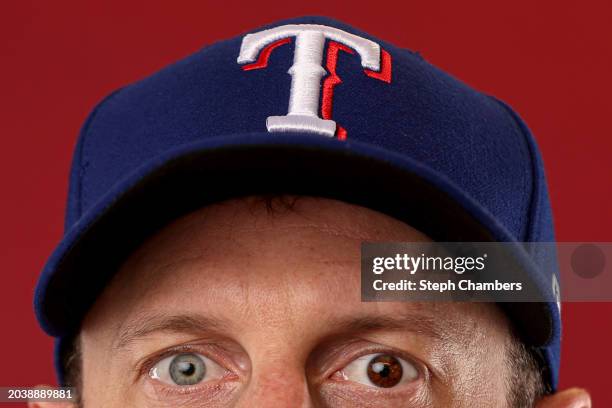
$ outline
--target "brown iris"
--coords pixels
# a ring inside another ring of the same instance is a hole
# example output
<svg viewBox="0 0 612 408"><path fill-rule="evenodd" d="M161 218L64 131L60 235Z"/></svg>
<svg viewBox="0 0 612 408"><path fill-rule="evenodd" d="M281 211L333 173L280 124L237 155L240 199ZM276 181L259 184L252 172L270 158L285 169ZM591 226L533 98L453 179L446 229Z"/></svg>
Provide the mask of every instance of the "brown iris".
<svg viewBox="0 0 612 408"><path fill-rule="evenodd" d="M372 383L378 387L387 388L393 387L399 383L403 374L402 364L395 358L389 355L380 355L373 358L368 364L367 371L368 376Z"/></svg>

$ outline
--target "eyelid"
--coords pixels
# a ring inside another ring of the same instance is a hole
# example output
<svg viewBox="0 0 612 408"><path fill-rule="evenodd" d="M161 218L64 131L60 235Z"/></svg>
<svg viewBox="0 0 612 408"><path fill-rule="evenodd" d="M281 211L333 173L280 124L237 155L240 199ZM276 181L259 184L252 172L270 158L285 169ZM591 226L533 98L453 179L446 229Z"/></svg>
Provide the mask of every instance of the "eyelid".
<svg viewBox="0 0 612 408"><path fill-rule="evenodd" d="M405 351L392 347L365 341L367 344L365 347L361 346L355 346L355 343L348 344L346 348L354 348L354 350L339 350L340 357L333 356L334 363L325 368L322 374L323 381L327 380L335 373L341 370L349 364L359 358L372 354L388 354L402 359L414 366L417 372L417 381L420 377L426 382L430 381L431 372L428 365L412 355Z"/></svg>
<svg viewBox="0 0 612 408"><path fill-rule="evenodd" d="M154 366L158 364L166 358L183 353L190 353L199 354L214 362L229 373L236 375L242 370L227 356L224 356L221 348L214 344L208 343L188 343L167 348L144 358L137 365L137 376L135 380L148 377Z"/></svg>
<svg viewBox="0 0 612 408"><path fill-rule="evenodd" d="M179 347L178 351L176 347L161 352L157 358L152 358L150 363L143 365L142 370L149 365L150 371L161 363L164 363L160 368L164 370L155 378L148 374L141 376L143 391L154 403L163 404L162 406L190 406L195 404L199 406L209 406L211 401L224 393L228 392L236 386L238 377L233 371L227 369L225 365L220 364L214 359L205 356L196 350L190 350L191 345ZM204 376L200 381L190 384L180 385L175 383L171 376L169 370L172 359L181 354L196 354L203 360L206 366ZM208 378L210 373L212 378Z"/></svg>
<svg viewBox="0 0 612 408"><path fill-rule="evenodd" d="M400 363L402 370L402 377L396 385L398 386L403 383L412 383L417 381L422 376L413 362L391 353L372 353L358 357L333 374L341 373L345 380L360 384L377 388L371 379L364 380L368 376L367 372L369 364L376 358L382 356L390 356ZM358 377L364 377L362 378L347 378L350 376ZM395 385L389 387L395 387Z"/></svg>
<svg viewBox="0 0 612 408"><path fill-rule="evenodd" d="M221 380L227 377L229 370L212 359L201 354L192 352L186 353L185 352L172 354L158 361L151 369L148 374L149 378L162 383L170 387L186 388L190 386L195 387L208 383ZM191 384L176 384L171 377L170 370L173 360L181 355L186 356L196 356L204 365L204 369L203 378L198 382Z"/></svg>

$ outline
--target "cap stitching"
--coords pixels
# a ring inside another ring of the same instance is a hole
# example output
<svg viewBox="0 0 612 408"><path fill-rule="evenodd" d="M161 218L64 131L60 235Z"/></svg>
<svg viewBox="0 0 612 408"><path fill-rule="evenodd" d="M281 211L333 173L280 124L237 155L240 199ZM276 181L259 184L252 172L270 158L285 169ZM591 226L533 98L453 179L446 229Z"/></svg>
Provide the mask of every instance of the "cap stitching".
<svg viewBox="0 0 612 408"><path fill-rule="evenodd" d="M527 212L528 222L522 235L521 240L528 241L536 241L539 237L534 227L537 223L539 215L539 200L541 185L540 187L539 170L537 165L538 159L535 154L532 140L531 132L527 129L525 124L510 106L496 97L489 96L494 100L508 113L512 119L514 126L519 132L523 138L527 146L527 150L529 155L529 161L531 169L530 172L532 176L532 185L530 195L528 202L522 205L521 212L527 208Z"/></svg>
<svg viewBox="0 0 612 408"><path fill-rule="evenodd" d="M126 87L120 87L120 88L110 93L100 101L92 111L88 118L83 130L78 153L79 160L78 165L78 174L79 174L76 194L77 196L77 203L76 210L78 214L78 219L80 219L83 213L83 180L85 176L86 169L87 157L85 146L87 139L94 126L93 123L102 107L112 98Z"/></svg>

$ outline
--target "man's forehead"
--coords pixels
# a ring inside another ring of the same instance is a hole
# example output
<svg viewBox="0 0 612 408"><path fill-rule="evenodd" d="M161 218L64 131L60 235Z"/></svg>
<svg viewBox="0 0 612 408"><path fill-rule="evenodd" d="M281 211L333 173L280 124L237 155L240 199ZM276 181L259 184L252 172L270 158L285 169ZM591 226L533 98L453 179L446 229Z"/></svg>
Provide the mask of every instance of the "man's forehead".
<svg viewBox="0 0 612 408"><path fill-rule="evenodd" d="M454 342L462 342L477 332L486 332L488 327L499 326L505 329L507 324L503 315L493 304L478 304L451 302L361 302L359 298L359 283L342 279L323 279L297 280L280 280L261 282L259 274L245 271L241 275L252 275L252 280L232 280L221 272L217 279L202 281L170 279L159 287L125 306L118 302L98 315L103 317L96 320L106 327L107 334L123 343L129 343L131 338L147 335L152 332L178 332L198 336L212 333L231 337L244 335L247 331L255 335L268 336L270 330L285 336L306 331L315 336L383 331L400 331L409 332L422 338L437 340L444 338ZM312 270L312 274L325 275L320 271Z"/></svg>
<svg viewBox="0 0 612 408"><path fill-rule="evenodd" d="M331 234L366 240L400 240L409 237L416 239L427 239L426 236L403 222L372 209L336 200L316 197L300 196L290 197L291 202L287 205L285 196L268 199L256 196L230 200L208 206L193 212L175 221L153 237L148 241L156 244L167 243L163 241L165 237L178 235L225 236L239 236L250 233L264 233L268 231L280 231L284 230L297 234L301 231L317 230ZM283 200L280 204L273 201ZM273 200L272 205L268 200Z"/></svg>
<svg viewBox="0 0 612 408"><path fill-rule="evenodd" d="M147 322L142 316L182 316L205 315L209 322L221 323L226 327L252 322L266 325L265 318L280 321L289 317L298 325L313 319L326 320L326 324L340 327L348 322L374 323L383 321L389 326L398 325L397 317L404 321L433 322L425 327L444 326L448 332L459 320L467 328L474 308L459 305L405 303L360 303L360 242L368 237L384 240L422 240L427 238L409 226L377 212L337 201L304 197L299 197L291 207L271 211L255 199L236 200L205 208L174 223L156 235L128 260L96 303L89 317L96 316L116 328L120 326L138 327L138 322Z"/></svg>
<svg viewBox="0 0 612 408"><path fill-rule="evenodd" d="M176 269L191 263L206 264L211 268L222 267L234 270L233 265L276 263L308 265L312 263L343 264L353 267L360 262L360 244L364 241L418 241L429 240L426 236L408 225L376 211L335 200L309 197L292 197L291 206L282 206L273 203L272 209L257 196L228 201L203 208L171 223L149 239L126 261L114 280L120 280L122 285L140 284L147 279L159 279L166 269ZM360 271L354 270L354 275L358 276Z"/></svg>

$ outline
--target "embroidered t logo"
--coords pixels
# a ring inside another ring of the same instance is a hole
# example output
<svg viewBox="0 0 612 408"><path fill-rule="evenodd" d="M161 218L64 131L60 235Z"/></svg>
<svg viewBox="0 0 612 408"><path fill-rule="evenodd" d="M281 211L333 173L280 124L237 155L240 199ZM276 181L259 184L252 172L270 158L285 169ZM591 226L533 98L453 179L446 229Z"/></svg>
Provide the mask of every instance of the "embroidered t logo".
<svg viewBox="0 0 612 408"><path fill-rule="evenodd" d="M255 33L246 35L243 39L237 62L243 64L242 70L252 70L266 67L270 55L275 48L288 43L295 37L294 60L288 72L292 76L288 115L282 116L268 116L266 125L269 132L311 132L331 137L335 135L340 139L346 139L346 130L336 124L331 118L334 86L342 82L336 73L337 57L340 50L352 54L356 52L367 76L386 82L391 83L391 56L374 42L338 29L321 25L298 24L281 26ZM327 50L325 69L323 65L323 55L326 39L330 40ZM326 73L330 73L323 82L321 95L321 79ZM319 104L321 108L319 117Z"/></svg>

